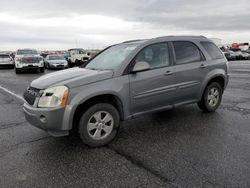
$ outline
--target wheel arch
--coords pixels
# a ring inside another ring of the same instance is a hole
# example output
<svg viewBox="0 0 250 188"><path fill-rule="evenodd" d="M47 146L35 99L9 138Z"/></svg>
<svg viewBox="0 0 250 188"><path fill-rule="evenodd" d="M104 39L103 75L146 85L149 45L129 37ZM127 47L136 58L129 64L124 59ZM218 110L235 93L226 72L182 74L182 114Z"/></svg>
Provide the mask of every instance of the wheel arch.
<svg viewBox="0 0 250 188"><path fill-rule="evenodd" d="M223 93L226 86L226 79L224 75L222 74L217 74L215 75L214 75L208 79L207 78L207 82L203 85L201 93L199 100L201 100L202 97L205 91L205 90L210 83L214 82L218 82L222 87Z"/></svg>
<svg viewBox="0 0 250 188"><path fill-rule="evenodd" d="M98 103L107 103L112 105L118 110L120 117L121 120L124 120L124 116L123 105L122 101L117 95L111 94L98 94L100 95L92 96L90 97L80 103L75 109L72 113L73 119L72 118L71 128L75 130L77 130L79 120L80 120L82 113L88 109L91 106Z"/></svg>

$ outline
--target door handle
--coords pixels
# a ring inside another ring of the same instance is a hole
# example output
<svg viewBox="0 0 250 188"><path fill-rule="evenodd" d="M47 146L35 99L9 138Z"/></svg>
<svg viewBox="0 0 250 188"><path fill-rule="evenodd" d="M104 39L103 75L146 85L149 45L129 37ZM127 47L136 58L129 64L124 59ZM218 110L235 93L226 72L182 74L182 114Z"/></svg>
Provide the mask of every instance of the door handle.
<svg viewBox="0 0 250 188"><path fill-rule="evenodd" d="M174 73L171 71L167 71L163 74L166 76L172 75Z"/></svg>
<svg viewBox="0 0 250 188"><path fill-rule="evenodd" d="M208 67L204 64L201 64L200 67L201 68L205 68Z"/></svg>

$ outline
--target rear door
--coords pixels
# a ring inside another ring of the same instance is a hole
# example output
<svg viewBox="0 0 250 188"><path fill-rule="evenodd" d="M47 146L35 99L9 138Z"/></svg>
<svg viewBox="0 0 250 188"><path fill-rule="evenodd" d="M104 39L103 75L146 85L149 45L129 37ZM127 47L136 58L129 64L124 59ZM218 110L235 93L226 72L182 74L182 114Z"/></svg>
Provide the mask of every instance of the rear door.
<svg viewBox="0 0 250 188"><path fill-rule="evenodd" d="M149 111L172 104L173 100L175 96L175 90L176 88L174 84L175 82L175 68L171 65L169 49L168 43L161 43L155 44L149 46L145 48L136 56L134 61L136 62L140 61L144 61L150 64L151 69L143 72L138 72L134 74L129 74L130 84L130 89L131 97L130 95L131 110L132 114Z"/></svg>
<svg viewBox="0 0 250 188"><path fill-rule="evenodd" d="M174 53L174 62L176 70L176 83L178 86L176 92L176 103L181 103L192 102L198 99L199 99L200 92L202 83L205 76L208 72L207 66L204 55L203 55L201 51L197 46L196 44L190 41L176 41L172 42L172 44L173 49Z"/></svg>

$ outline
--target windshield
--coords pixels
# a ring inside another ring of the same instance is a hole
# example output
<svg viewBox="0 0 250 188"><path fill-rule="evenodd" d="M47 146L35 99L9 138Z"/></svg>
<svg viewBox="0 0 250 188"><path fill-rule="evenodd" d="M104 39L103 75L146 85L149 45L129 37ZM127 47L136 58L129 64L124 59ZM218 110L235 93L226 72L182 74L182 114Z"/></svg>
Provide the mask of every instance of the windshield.
<svg viewBox="0 0 250 188"><path fill-rule="evenodd" d="M87 52L83 50L77 49L73 49L75 50L70 50L70 53L73 55L83 54L87 54Z"/></svg>
<svg viewBox="0 0 250 188"><path fill-rule="evenodd" d="M120 65L125 59L137 46L137 44L120 44L122 45L113 46L104 51L89 62L85 68L90 69L114 69Z"/></svg>
<svg viewBox="0 0 250 188"><path fill-rule="evenodd" d="M36 50L18 50L17 53L17 55L37 55L38 54Z"/></svg>
<svg viewBox="0 0 250 188"><path fill-rule="evenodd" d="M64 60L64 57L62 56L57 55L53 56L49 56L49 60Z"/></svg>
<svg viewBox="0 0 250 188"><path fill-rule="evenodd" d="M229 50L236 52L240 52L242 50L238 48L233 48Z"/></svg>

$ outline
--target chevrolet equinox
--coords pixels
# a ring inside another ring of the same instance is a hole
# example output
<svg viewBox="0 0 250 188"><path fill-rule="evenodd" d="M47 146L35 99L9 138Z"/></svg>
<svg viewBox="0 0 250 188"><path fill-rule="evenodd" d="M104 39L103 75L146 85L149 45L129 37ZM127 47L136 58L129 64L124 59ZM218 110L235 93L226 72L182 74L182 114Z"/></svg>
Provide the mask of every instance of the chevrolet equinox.
<svg viewBox="0 0 250 188"><path fill-rule="evenodd" d="M188 104L197 103L200 109L206 112L214 112L219 106L221 102L223 93L228 83L228 63L224 55L214 43L208 39L202 36L167 36L146 40L133 40L110 46L102 51L84 66L45 75L33 81L24 93L25 102L23 107L27 121L37 127L46 131L53 136L65 136L76 130L84 143L92 147L97 147L107 144L114 139L118 131L120 122L140 115L169 109Z"/></svg>

